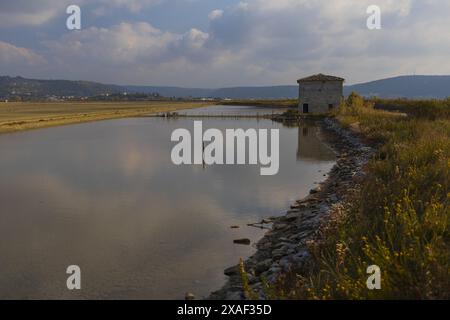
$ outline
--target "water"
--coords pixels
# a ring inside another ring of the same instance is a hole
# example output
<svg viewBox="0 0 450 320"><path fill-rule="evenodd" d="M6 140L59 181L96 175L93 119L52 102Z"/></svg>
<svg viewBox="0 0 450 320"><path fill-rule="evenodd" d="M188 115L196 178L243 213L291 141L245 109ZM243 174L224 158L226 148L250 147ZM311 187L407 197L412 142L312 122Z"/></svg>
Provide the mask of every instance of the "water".
<svg viewBox="0 0 450 320"><path fill-rule="evenodd" d="M179 114L186 115L199 115L203 116L210 115L221 115L225 116L236 115L268 115L285 112L288 108L272 107L262 107L256 108L252 106L233 106L217 105L213 105L215 106L185 110L178 112Z"/></svg>
<svg viewBox="0 0 450 320"><path fill-rule="evenodd" d="M171 132L177 128L192 129L194 119L130 118L58 127L18 133L0 135L0 292L0 298L63 299L183 299L186 291L193 292L200 298L221 287L225 280L222 270L253 254L255 247L232 244L234 239L249 238L254 242L263 236L263 231L246 225L270 216L282 214L295 199L305 196L316 181L320 181L333 164L334 154L318 140L316 127L288 128L268 120L203 118L203 128L280 128L280 170L277 176L259 176L259 166L174 166L171 162L170 153L174 143L170 142ZM80 265L82 278L82 291L69 291L66 287L66 268L70 265ZM239 225L240 229L230 229L231 225Z"/></svg>

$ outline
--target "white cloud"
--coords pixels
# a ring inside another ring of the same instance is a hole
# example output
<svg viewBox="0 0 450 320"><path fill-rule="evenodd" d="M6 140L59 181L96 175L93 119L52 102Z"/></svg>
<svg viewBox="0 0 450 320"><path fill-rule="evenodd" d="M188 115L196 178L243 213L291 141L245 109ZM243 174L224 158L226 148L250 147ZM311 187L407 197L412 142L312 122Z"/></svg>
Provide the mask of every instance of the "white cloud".
<svg viewBox="0 0 450 320"><path fill-rule="evenodd" d="M450 73L450 65L447 58L450 54L450 23L447 15L450 10L450 2L435 0L379 0L375 1L382 9L382 30L372 32L366 28L366 7L375 3L371 0L343 0L331 2L326 0L248 0L209 12L209 26L201 29L193 28L184 32L170 32L158 29L147 22L125 22L102 28L93 27L69 33L58 39L45 42L45 56L48 61L54 61L53 73L63 77L90 79L107 82L143 84L163 84L187 86L223 86L279 84L295 84L295 79L303 75L320 72L331 73L344 76L350 83L405 73ZM90 3L134 10L159 3L160 1L95 0Z"/></svg>
<svg viewBox="0 0 450 320"><path fill-rule="evenodd" d="M93 13L99 16L103 15L116 9L122 9L124 8L128 10L133 13L138 13L142 10L162 3L167 0L94 0L89 3L94 7L92 10Z"/></svg>
<svg viewBox="0 0 450 320"><path fill-rule="evenodd" d="M2 75L21 76L27 76L31 77L38 76L42 70L43 67L44 69L47 65L46 59L39 54L29 49L21 47L16 46L12 44L2 41L0 41L0 59L1 73Z"/></svg>
<svg viewBox="0 0 450 320"><path fill-rule="evenodd" d="M0 64L5 68L12 65L32 66L41 64L45 62L44 58L38 54L37 54L29 49L21 47L18 47L6 42L0 41Z"/></svg>
<svg viewBox="0 0 450 320"><path fill-rule="evenodd" d="M446 16L450 8L450 4L435 0L424 1L414 0L379 0L375 2L382 8L383 29L379 31L369 31L366 27L366 8L374 1L362 0L344 0L331 2L323 0L247 0L244 5L240 4L225 11L219 19L211 20L210 41L227 49L231 49L256 70L261 70L260 76L255 78L254 84L289 83L301 75L319 72L337 73L346 77L351 82L361 81L408 72L411 73L425 65L439 65L443 67L421 71L425 73L450 72L450 65L444 56L450 49L450 34L444 31L450 29L450 22Z"/></svg>
<svg viewBox="0 0 450 320"><path fill-rule="evenodd" d="M48 21L55 16L55 10L49 10L47 11L43 11L36 13L15 13L17 14L0 13L0 26L5 27L5 26L10 27L20 26L21 25L36 26L40 25Z"/></svg>
<svg viewBox="0 0 450 320"><path fill-rule="evenodd" d="M48 22L58 16L66 16L65 10L70 4L75 4L81 6L82 12L89 13L99 16L118 9L125 9L133 13L137 13L141 10L162 3L167 0L38 0L13 0L15 1L2 0L0 3L0 26L6 27L27 26L38 26Z"/></svg>
<svg viewBox="0 0 450 320"><path fill-rule="evenodd" d="M54 0L42 0L38 1L22 0L16 0L14 1L0 1L0 26L4 27L27 26L37 26L46 23L57 15L60 11L64 14L63 8L69 4L69 0L62 0L58 1Z"/></svg>
<svg viewBox="0 0 450 320"><path fill-rule="evenodd" d="M51 53L64 60L64 56L73 61L83 62L87 64L94 62L103 65L115 64L120 65L129 65L136 64L148 61L160 62L165 56L168 51L169 45L178 40L180 36L172 33L160 31L147 23L141 22L139 23L123 23L107 28L102 28L92 27L76 32L69 33L59 40L45 42Z"/></svg>
<svg viewBox="0 0 450 320"><path fill-rule="evenodd" d="M221 17L222 17L222 16L224 12L223 10L213 10L213 12L212 10L208 16L209 20L212 20L217 19Z"/></svg>
<svg viewBox="0 0 450 320"><path fill-rule="evenodd" d="M161 83L158 79L162 81L161 73L170 77L176 76L190 78L197 65L204 65L213 57L212 50L207 50L206 46L209 38L208 34L194 28L183 34L172 33L160 30L145 22L138 23L123 23L108 28L99 28L93 27L70 33L57 40L45 42L47 55L54 63L55 72L60 73L60 77L71 78L93 79L98 81L111 82L125 83L121 79L126 78L126 82L137 83L133 78L148 82L153 79L154 83Z"/></svg>
<svg viewBox="0 0 450 320"><path fill-rule="evenodd" d="M133 12L137 12L143 8L153 6L157 4L159 4L164 0L101 0L104 2L108 5L113 5L115 6L128 8L129 10Z"/></svg>

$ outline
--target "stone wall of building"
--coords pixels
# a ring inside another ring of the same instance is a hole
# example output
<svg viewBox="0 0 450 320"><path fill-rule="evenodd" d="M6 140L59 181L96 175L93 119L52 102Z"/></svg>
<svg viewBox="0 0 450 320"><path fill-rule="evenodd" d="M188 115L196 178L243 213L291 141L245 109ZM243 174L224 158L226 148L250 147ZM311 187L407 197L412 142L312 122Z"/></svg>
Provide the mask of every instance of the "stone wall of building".
<svg viewBox="0 0 450 320"><path fill-rule="evenodd" d="M343 98L343 81L305 81L299 83L299 108L300 112L303 112L303 105L308 103L309 112L329 112L329 105L333 105L333 108L338 108Z"/></svg>

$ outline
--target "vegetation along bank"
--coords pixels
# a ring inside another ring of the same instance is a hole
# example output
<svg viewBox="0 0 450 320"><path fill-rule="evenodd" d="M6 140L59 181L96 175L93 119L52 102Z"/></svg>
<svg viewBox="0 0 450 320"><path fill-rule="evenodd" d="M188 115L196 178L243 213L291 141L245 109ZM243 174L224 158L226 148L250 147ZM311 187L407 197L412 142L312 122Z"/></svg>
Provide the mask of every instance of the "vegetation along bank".
<svg viewBox="0 0 450 320"><path fill-rule="evenodd" d="M364 99L353 93L334 114L323 121L324 132L338 155L338 159L327 180L306 198L297 202L286 215L271 220L272 228L257 244L257 252L247 260L224 271L230 278L222 289L212 294L210 298L249 299L449 299L450 295L449 169L450 165L450 100L430 100L424 101ZM369 265L378 265L381 270L381 290L368 290L366 283L368 276L366 270ZM389 105L389 110L402 112L389 112L382 109Z"/></svg>

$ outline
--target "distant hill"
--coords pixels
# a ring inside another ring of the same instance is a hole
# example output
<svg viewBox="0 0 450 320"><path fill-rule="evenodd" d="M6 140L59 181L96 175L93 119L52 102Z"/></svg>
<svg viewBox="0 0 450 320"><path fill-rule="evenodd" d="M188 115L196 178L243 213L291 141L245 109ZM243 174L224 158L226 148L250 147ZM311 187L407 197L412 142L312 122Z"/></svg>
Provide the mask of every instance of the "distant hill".
<svg viewBox="0 0 450 320"><path fill-rule="evenodd" d="M282 86L260 87L240 87L211 89L191 88L169 87L139 86L124 86L126 91L132 93L140 92L141 93L158 93L163 96L168 97L202 97L219 98L242 99L274 99L293 98L298 95L298 86Z"/></svg>
<svg viewBox="0 0 450 320"><path fill-rule="evenodd" d="M190 88L174 87L152 86L122 86L122 91L130 93L144 93L148 94L157 93L162 96L167 97L174 97L178 98L191 97L210 97L214 89Z"/></svg>
<svg viewBox="0 0 450 320"><path fill-rule="evenodd" d="M443 98L450 97L450 76L401 76L390 78L364 83L346 86L344 88L344 95L346 96L354 91L364 96L377 96L383 98L392 98L403 97L412 99L425 98ZM163 96L170 97L211 97L237 99L273 99L294 98L298 98L298 86L294 85L290 86L250 87L242 87L211 89L195 89L171 87L124 87L131 92L153 93L156 92Z"/></svg>
<svg viewBox="0 0 450 320"><path fill-rule="evenodd" d="M253 87L238 87L214 89L155 86L130 86L108 85L94 82L84 81L52 80L38 80L16 77L0 76L0 98L7 98L12 96L31 97L65 96L88 97L116 93L135 93L158 94L164 97L170 97L183 98L187 97L200 98L260 99L269 99L298 98L298 89L297 85L281 86ZM403 97L412 99L423 98L444 98L450 96L450 76L399 76L370 82L352 85L344 87L344 94L347 95L353 91L365 96L376 96L384 98Z"/></svg>
<svg viewBox="0 0 450 320"><path fill-rule="evenodd" d="M344 94L347 95L353 91L365 96L375 96L385 98L394 98L403 97L412 99L425 98L443 98L450 97L450 76L401 76L397 77L379 80L345 87Z"/></svg>
<svg viewBox="0 0 450 320"><path fill-rule="evenodd" d="M102 94L123 92L120 86L100 84L95 82L83 81L55 80L42 80L28 79L20 77L16 77L0 76L0 97L6 98L11 96L32 97L65 96L73 96L78 97L93 96Z"/></svg>

